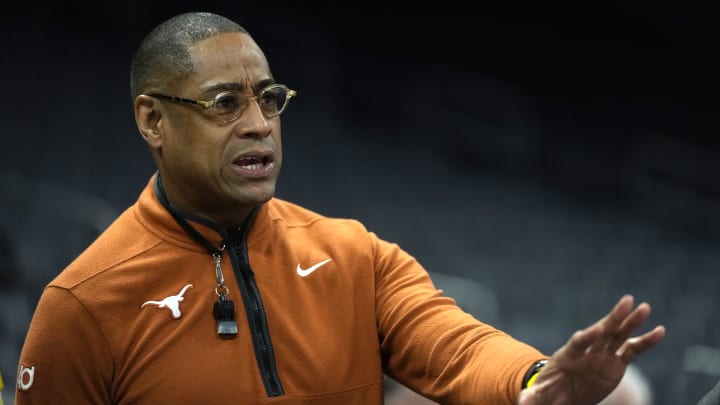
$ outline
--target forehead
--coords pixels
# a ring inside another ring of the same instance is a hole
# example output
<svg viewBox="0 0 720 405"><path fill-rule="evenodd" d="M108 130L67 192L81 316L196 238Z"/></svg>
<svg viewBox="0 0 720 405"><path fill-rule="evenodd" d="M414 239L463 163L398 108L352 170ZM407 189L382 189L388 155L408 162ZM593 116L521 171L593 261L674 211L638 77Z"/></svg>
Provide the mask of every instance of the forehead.
<svg viewBox="0 0 720 405"><path fill-rule="evenodd" d="M256 83L270 79L271 75L267 61L262 51L249 35L242 33L224 33L199 41L188 49L195 64L194 73L190 76L189 85L202 89L222 83L236 84L240 87L254 87Z"/></svg>

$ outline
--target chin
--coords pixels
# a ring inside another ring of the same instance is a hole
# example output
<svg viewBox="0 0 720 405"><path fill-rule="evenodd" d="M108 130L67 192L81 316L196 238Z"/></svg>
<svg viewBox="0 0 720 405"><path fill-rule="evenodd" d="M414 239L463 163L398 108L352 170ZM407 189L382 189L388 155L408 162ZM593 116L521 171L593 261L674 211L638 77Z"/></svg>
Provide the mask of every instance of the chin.
<svg viewBox="0 0 720 405"><path fill-rule="evenodd" d="M274 197L275 193L275 187L274 183L271 185L265 185L262 187L254 187L251 189L246 189L241 192L242 196L238 199L249 205L255 205L264 203L268 201Z"/></svg>

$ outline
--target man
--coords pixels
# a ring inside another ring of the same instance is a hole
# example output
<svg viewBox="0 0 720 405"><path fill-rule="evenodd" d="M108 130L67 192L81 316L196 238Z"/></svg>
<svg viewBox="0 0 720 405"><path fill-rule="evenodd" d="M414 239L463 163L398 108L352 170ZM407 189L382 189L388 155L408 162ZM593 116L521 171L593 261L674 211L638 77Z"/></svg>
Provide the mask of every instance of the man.
<svg viewBox="0 0 720 405"><path fill-rule="evenodd" d="M280 115L296 92L275 81L263 52L242 26L210 13L189 13L170 18L148 34L134 56L130 75L136 122L158 168L135 203L45 289L33 317L20 358L16 398L18 404L48 403L99 404L225 403L252 404L380 404L383 397L383 372L441 404L595 404L615 388L632 359L659 343L665 331L662 325L640 336L630 337L651 314L648 303L634 304L633 297L625 295L605 318L578 332L551 357L473 318L435 288L425 270L407 252L369 232L357 221L325 217L273 196L282 161Z"/></svg>

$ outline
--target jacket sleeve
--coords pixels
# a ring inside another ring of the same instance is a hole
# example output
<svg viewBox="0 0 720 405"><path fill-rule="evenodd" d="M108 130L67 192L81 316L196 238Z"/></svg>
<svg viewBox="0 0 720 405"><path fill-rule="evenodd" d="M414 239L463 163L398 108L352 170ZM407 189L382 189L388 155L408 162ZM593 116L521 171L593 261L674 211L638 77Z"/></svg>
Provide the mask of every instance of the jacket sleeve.
<svg viewBox="0 0 720 405"><path fill-rule="evenodd" d="M50 286L44 290L34 314L19 358L18 377L15 394L15 405L59 403L78 404L110 404L109 390L113 367L112 359L106 342L96 322L71 292L66 289Z"/></svg>
<svg viewBox="0 0 720 405"><path fill-rule="evenodd" d="M534 348L475 318L461 309L452 298L443 295L433 284L427 272L413 257L394 244L381 240L371 233L370 237L375 251L376 307L382 354L386 373L408 387L437 402L457 404L516 404L524 375L535 361L548 357Z"/></svg>

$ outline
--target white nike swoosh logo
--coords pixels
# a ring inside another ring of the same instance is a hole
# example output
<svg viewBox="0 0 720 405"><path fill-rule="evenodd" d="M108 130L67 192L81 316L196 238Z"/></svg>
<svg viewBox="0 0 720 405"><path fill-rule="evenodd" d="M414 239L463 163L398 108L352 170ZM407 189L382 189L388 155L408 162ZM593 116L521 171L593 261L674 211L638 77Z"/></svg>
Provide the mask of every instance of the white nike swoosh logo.
<svg viewBox="0 0 720 405"><path fill-rule="evenodd" d="M302 269L299 263L297 266L297 274L302 277L305 277L312 273L319 268L332 260L333 259L327 259L325 260L317 263L310 267L306 269Z"/></svg>

